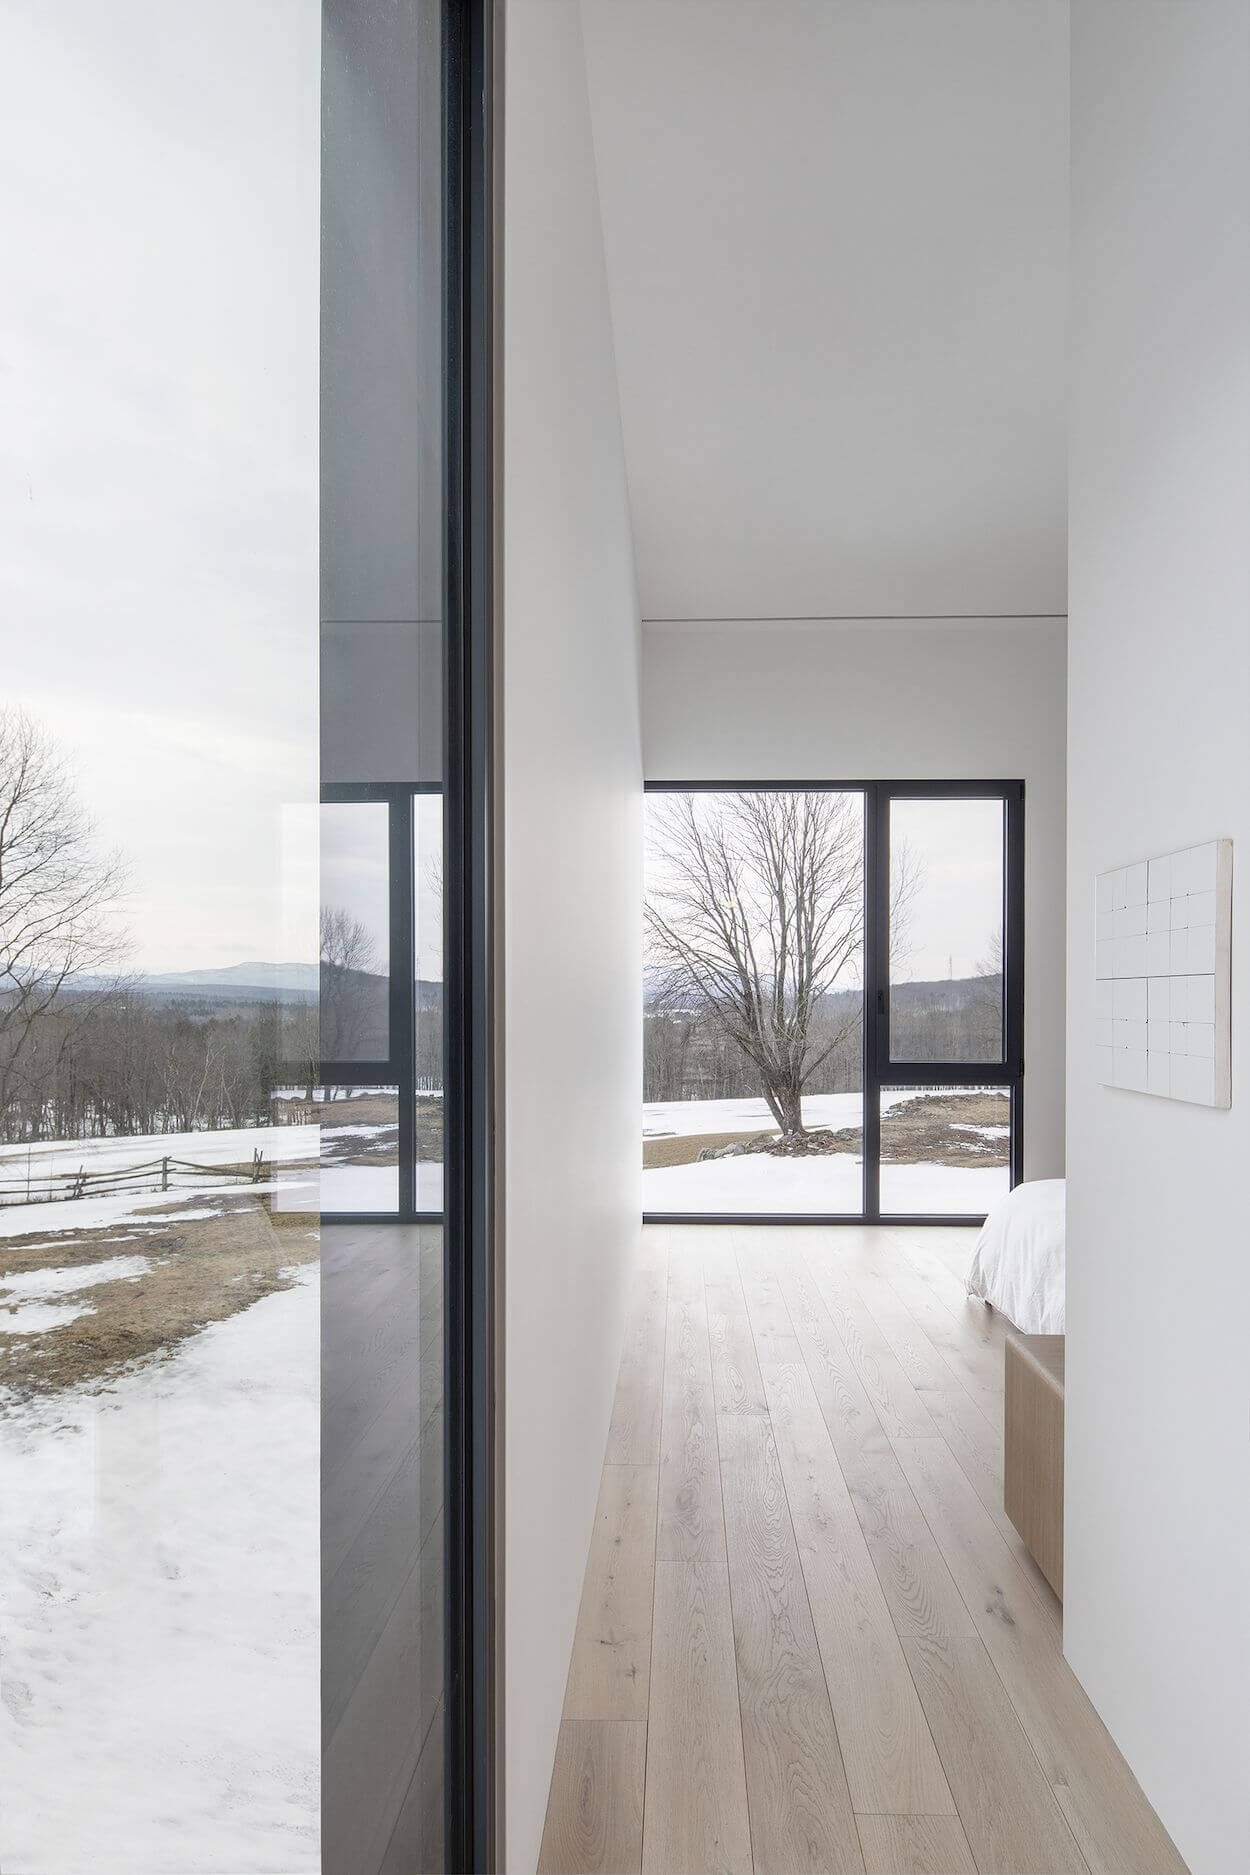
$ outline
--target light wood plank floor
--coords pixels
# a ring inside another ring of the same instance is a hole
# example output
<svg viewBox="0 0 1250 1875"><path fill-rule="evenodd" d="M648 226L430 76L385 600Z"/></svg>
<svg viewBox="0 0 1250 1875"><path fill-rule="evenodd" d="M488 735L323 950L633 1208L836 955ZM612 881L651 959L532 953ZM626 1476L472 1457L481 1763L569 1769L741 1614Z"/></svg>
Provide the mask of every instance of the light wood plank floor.
<svg viewBox="0 0 1250 1875"><path fill-rule="evenodd" d="M836 1870L882 1875L1184 1875L1184 1865L1062 1657L1060 1606L1002 1512L1003 1323L962 1289L974 1233L958 1229L707 1227L646 1228L569 1676L540 1864L546 1875L660 1875L833 1875Z"/></svg>
<svg viewBox="0 0 1250 1875"><path fill-rule="evenodd" d="M361 1224L322 1228L322 1644L323 1860L325 1875L404 1875L443 1868L443 1511L442 1238L438 1225Z"/></svg>

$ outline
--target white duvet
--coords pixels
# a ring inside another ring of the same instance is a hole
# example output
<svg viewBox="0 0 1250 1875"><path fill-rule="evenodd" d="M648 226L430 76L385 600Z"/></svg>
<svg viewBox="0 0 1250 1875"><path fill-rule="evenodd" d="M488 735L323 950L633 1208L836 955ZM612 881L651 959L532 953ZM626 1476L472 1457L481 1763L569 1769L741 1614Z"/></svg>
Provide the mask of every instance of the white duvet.
<svg viewBox="0 0 1250 1875"><path fill-rule="evenodd" d="M1065 1327L1065 1179L1030 1181L1016 1187L993 1206L978 1238L967 1280L968 1293L1000 1310L1022 1332L1032 1334L1063 1334Z"/></svg>

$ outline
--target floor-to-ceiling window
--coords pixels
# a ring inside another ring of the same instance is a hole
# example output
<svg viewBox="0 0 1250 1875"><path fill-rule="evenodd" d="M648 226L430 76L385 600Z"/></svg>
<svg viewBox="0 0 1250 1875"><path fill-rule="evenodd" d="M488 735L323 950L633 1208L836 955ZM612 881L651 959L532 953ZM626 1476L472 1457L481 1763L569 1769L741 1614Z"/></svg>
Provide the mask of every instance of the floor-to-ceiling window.
<svg viewBox="0 0 1250 1875"><path fill-rule="evenodd" d="M6 12L0 140L12 178L0 340L7 392L0 461L8 514L0 719L0 1866L30 1875L390 1875L492 1866L490 1842L490 737L490 17L488 0L225 0L197 8L152 0L18 2Z"/></svg>
<svg viewBox="0 0 1250 1875"><path fill-rule="evenodd" d="M0 668L0 1867L28 1875L167 1875L167 1871L319 1870L319 1365L317 1135L307 1065L317 1057L318 111L319 7L296 0L217 0L197 7L158 0L16 0L4 10L0 121L6 188L0 468L4 512Z"/></svg>
<svg viewBox="0 0 1250 1875"><path fill-rule="evenodd" d="M646 796L646 921L644 979L643 1202L651 1217L980 1217L1019 1175L1021 1144L1023 979L1023 787L1017 783L871 783L800 786L655 784Z"/></svg>

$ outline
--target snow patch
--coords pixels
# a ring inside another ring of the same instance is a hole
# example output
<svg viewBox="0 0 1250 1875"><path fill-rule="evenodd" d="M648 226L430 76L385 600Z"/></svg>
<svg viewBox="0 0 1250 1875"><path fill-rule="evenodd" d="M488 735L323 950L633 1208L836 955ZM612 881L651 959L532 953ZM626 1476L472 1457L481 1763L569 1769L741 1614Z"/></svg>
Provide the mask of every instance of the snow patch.
<svg viewBox="0 0 1250 1875"><path fill-rule="evenodd" d="M124 1255L81 1266L43 1269L13 1274L0 1273L0 1307L9 1295L21 1300L71 1294L101 1283L135 1279L148 1272L152 1265L148 1257L140 1255Z"/></svg>
<svg viewBox="0 0 1250 1875"><path fill-rule="evenodd" d="M19 1335L40 1334L67 1325L82 1316L94 1313L94 1308L87 1304L51 1304L40 1302L23 1303L11 1309L6 1306L4 1299L0 1297L0 1334Z"/></svg>
<svg viewBox="0 0 1250 1875"><path fill-rule="evenodd" d="M149 1364L99 1392L74 1391L11 1405L0 1414L0 1638L4 1696L0 1704L0 1865L49 1875L314 1875L319 1866L319 1307L317 1271L293 1271L295 1286L197 1334L166 1361Z"/></svg>

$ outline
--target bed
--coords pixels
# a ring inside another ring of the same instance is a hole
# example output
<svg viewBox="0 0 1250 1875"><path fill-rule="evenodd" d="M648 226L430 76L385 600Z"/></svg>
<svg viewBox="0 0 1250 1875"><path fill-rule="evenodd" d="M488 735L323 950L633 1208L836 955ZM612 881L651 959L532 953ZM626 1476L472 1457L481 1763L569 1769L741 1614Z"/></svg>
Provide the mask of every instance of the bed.
<svg viewBox="0 0 1250 1875"><path fill-rule="evenodd" d="M1064 1179L1029 1181L1017 1186L991 1209L977 1241L967 1280L968 1293L997 1309L1025 1335L1063 1335L1065 1319L1065 1183Z"/></svg>
<svg viewBox="0 0 1250 1875"><path fill-rule="evenodd" d="M1064 1455L1065 1180L1029 1181L1017 1187L991 1209L977 1241L967 1281L968 1294L996 1308L1012 1325L1004 1345L1003 1507L1059 1599L1063 1595Z"/></svg>

